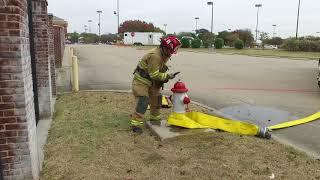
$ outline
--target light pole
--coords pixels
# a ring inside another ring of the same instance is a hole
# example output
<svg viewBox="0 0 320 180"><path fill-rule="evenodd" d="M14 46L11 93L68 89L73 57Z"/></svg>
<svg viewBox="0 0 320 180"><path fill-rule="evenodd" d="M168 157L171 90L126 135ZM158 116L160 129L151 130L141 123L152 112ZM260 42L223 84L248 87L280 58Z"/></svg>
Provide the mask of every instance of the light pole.
<svg viewBox="0 0 320 180"><path fill-rule="evenodd" d="M259 11L261 6L262 8L262 4L255 4L255 7L257 7L257 16L256 31L256 43L258 40L258 33L259 19Z"/></svg>
<svg viewBox="0 0 320 180"><path fill-rule="evenodd" d="M275 38L276 34L276 29L277 25L275 24L271 26L273 26L273 38Z"/></svg>
<svg viewBox="0 0 320 180"><path fill-rule="evenodd" d="M99 43L101 43L101 15L102 11L100 10L97 11L99 18L99 24L98 22L99 30Z"/></svg>
<svg viewBox="0 0 320 180"><path fill-rule="evenodd" d="M117 11L118 15L117 18L118 16L117 20L118 26L118 31L117 31L119 35L120 21L120 0L117 0L117 9L118 13Z"/></svg>
<svg viewBox="0 0 320 180"><path fill-rule="evenodd" d="M119 35L120 21L120 4L119 0L117 0L117 11L114 11L114 15L118 16L117 17L117 32Z"/></svg>
<svg viewBox="0 0 320 180"><path fill-rule="evenodd" d="M199 17L195 17L196 25L195 31L197 35L198 27L198 21L200 18Z"/></svg>
<svg viewBox="0 0 320 180"><path fill-rule="evenodd" d="M92 20L88 20L89 29L89 33L91 33L91 26Z"/></svg>
<svg viewBox="0 0 320 180"><path fill-rule="evenodd" d="M211 33L213 33L213 9L214 11L213 6L213 1L209 1L208 3L207 1L207 5L212 6L212 11L211 24Z"/></svg>
<svg viewBox="0 0 320 180"><path fill-rule="evenodd" d="M165 32L166 35L167 33L167 24L164 24Z"/></svg>
<svg viewBox="0 0 320 180"><path fill-rule="evenodd" d="M296 39L298 39L299 24L300 12L300 10L301 0L299 0L298 8L297 19L296 32Z"/></svg>

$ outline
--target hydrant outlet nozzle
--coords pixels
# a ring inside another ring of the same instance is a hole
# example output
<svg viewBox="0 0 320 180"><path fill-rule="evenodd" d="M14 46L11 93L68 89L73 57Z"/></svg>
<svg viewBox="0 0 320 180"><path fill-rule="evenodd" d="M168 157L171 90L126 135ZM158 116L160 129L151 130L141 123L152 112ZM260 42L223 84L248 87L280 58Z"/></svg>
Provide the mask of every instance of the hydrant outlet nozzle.
<svg viewBox="0 0 320 180"><path fill-rule="evenodd" d="M259 128L259 132L258 132L257 136L261 138L271 139L271 134L270 130L266 127L261 127L263 128Z"/></svg>

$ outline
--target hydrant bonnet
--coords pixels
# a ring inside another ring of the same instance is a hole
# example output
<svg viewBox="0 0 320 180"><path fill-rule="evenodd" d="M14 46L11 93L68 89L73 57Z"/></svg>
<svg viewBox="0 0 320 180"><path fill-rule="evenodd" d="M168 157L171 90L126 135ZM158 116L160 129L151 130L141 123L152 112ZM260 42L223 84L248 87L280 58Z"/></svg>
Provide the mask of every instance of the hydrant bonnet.
<svg viewBox="0 0 320 180"><path fill-rule="evenodd" d="M182 82L177 82L176 84L175 82L174 88L173 88L170 90L174 93L184 93L188 92L188 89L187 89L185 84Z"/></svg>

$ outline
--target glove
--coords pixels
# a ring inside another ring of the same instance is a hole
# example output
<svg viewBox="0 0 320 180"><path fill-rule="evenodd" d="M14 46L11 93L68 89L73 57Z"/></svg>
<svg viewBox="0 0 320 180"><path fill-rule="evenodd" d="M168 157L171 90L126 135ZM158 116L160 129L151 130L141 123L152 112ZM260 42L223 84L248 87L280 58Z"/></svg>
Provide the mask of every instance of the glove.
<svg viewBox="0 0 320 180"><path fill-rule="evenodd" d="M165 65L160 69L160 73L165 73L169 70L168 66Z"/></svg>
<svg viewBox="0 0 320 180"><path fill-rule="evenodd" d="M179 72L174 73L168 74L168 78L169 80L173 79L179 74L181 73Z"/></svg>

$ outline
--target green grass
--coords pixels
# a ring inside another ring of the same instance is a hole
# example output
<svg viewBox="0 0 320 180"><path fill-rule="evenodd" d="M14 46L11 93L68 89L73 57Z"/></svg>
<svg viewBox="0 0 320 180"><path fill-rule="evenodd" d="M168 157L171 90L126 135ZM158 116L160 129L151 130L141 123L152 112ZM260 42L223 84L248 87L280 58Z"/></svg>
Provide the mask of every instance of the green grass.
<svg viewBox="0 0 320 180"><path fill-rule="evenodd" d="M145 133L139 137L129 131L129 115L133 108L134 101L131 94L115 93L79 93L59 96L56 106L56 110L52 126L49 132L48 142L45 148L45 160L41 178L46 180L55 179L67 180L78 179L206 179L268 179L273 172L277 179L315 179L320 178L320 163L299 152L271 140L260 139L253 137L240 136L222 132L206 133L195 135L182 136L163 142L157 141L155 137L151 136L148 130L144 129ZM199 111L205 110L192 104L191 109ZM163 117L169 116L170 110L163 110Z"/></svg>
<svg viewBox="0 0 320 180"><path fill-rule="evenodd" d="M213 50L213 51L206 48L201 48L197 49L187 48L189 49L180 48L180 51L194 52L211 53L218 53L232 55L245 55L249 56L266 57L277 57L282 58L297 59L316 60L320 59L320 52L293 52L287 51L280 49L276 50L264 49L266 50L258 49L245 49L239 50L232 48L217 49ZM146 47L138 47L138 49L142 49L145 50L153 48L149 46L144 46Z"/></svg>
<svg viewBox="0 0 320 180"><path fill-rule="evenodd" d="M246 55L250 56L269 57L278 57L282 58L299 59L312 59L312 60L320 58L320 52L292 52L279 49L278 50L274 50L264 49L266 50L258 49L244 49L240 50L234 49L216 49L218 50L214 50L214 52L225 54L229 54ZM208 49L193 49L190 51L209 52Z"/></svg>

